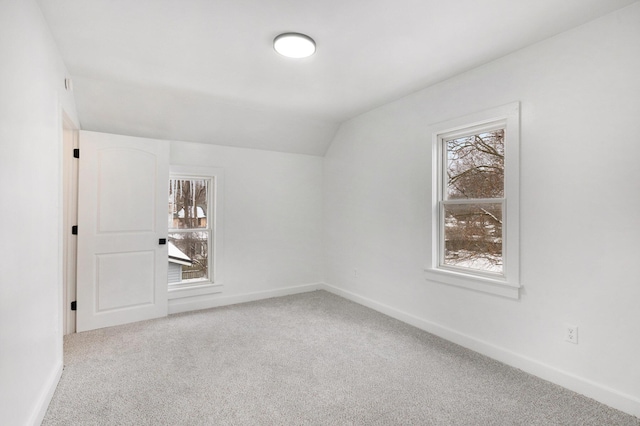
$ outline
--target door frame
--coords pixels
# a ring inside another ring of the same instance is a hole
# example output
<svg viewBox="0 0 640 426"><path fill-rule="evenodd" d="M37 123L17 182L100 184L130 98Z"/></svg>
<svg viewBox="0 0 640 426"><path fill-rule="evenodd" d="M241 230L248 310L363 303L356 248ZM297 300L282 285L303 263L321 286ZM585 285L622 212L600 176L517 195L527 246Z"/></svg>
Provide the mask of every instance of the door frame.
<svg viewBox="0 0 640 426"><path fill-rule="evenodd" d="M63 335L71 334L76 332L76 312L71 310L71 302L76 300L77 246L77 236L71 234L72 226L77 225L78 201L78 161L73 155L73 150L79 148L79 129L63 109L62 114L62 214L63 228L62 266L63 276L62 303Z"/></svg>

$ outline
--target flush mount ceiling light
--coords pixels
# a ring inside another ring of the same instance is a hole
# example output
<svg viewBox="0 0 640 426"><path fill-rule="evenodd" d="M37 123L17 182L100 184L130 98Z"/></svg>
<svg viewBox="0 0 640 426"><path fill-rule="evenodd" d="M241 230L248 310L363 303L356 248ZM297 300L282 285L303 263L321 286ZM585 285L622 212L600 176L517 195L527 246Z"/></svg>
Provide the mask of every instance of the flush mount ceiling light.
<svg viewBox="0 0 640 426"><path fill-rule="evenodd" d="M292 58L305 58L314 54L316 50L315 40L306 35L298 33L284 33L277 36L274 40L274 49L281 55Z"/></svg>

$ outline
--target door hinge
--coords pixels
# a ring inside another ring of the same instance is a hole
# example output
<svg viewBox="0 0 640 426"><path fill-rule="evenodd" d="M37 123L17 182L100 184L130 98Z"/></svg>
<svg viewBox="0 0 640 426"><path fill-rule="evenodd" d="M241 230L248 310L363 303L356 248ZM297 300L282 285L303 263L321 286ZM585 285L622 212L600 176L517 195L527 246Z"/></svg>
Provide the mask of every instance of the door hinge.
<svg viewBox="0 0 640 426"><path fill-rule="evenodd" d="M78 233L78 227L79 226L75 225L73 226L72 227L72 235L77 235Z"/></svg>
<svg viewBox="0 0 640 426"><path fill-rule="evenodd" d="M80 150L78 148L74 148L76 149L73 149L73 157L76 158L80 158Z"/></svg>
<svg viewBox="0 0 640 426"><path fill-rule="evenodd" d="M77 303L76 301L72 301L71 304L71 309L72 311L76 311L77 309Z"/></svg>

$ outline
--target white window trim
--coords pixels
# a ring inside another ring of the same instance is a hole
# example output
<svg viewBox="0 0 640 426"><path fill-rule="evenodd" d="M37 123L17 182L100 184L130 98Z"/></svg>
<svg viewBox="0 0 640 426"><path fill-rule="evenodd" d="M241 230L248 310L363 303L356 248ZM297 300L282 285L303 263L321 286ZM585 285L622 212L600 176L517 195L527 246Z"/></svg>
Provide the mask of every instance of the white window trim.
<svg viewBox="0 0 640 426"><path fill-rule="evenodd" d="M519 267L519 156L520 134L520 105L518 101L510 104L447 121L430 126L429 131L432 135L432 170L431 225L429 229L429 240L425 276L428 280L510 298L518 299L520 286ZM501 124L505 129L505 169L504 212L503 217L506 225L503 229L503 273L499 275L439 266L439 260L441 247L440 210L439 201L442 189L442 140L480 130L484 130Z"/></svg>
<svg viewBox="0 0 640 426"><path fill-rule="evenodd" d="M213 197L209 201L209 209L213 214L213 220L211 224L211 229L213 236L210 242L213 255L209 260L209 279L205 281L195 281L191 283L181 283L168 285L168 300L220 293L223 287L223 245L224 179L224 170L219 168L179 165L171 165L170 170L170 177L174 176L200 178L213 178Z"/></svg>

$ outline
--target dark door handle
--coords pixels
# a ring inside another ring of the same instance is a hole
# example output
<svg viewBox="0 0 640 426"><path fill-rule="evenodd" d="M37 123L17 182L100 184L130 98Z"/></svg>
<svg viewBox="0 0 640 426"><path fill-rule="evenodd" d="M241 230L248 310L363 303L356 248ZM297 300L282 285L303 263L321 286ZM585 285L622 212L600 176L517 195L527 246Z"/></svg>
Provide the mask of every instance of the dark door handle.
<svg viewBox="0 0 640 426"><path fill-rule="evenodd" d="M165 238L160 238L159 241L159 245L165 245L167 241Z"/></svg>

